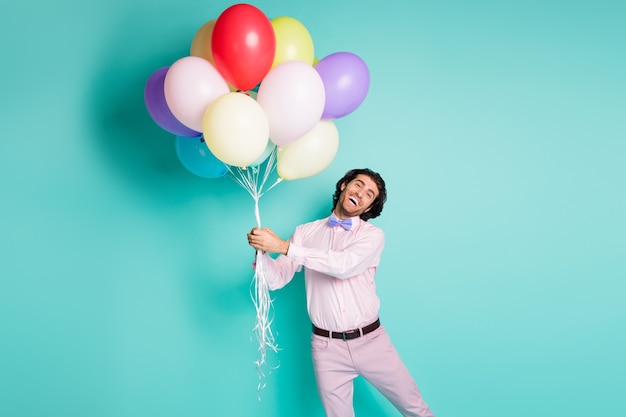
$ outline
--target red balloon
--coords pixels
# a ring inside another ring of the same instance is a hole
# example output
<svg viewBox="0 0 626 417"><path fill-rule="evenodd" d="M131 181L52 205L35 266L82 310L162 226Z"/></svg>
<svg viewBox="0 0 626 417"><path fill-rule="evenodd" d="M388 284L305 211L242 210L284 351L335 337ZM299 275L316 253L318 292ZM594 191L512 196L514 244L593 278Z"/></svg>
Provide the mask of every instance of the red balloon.
<svg viewBox="0 0 626 417"><path fill-rule="evenodd" d="M274 60L276 45L275 33L270 21L260 9L248 4L236 4L224 10L216 20L211 41L211 46L216 68L225 79L238 89L246 91L255 87L269 71Z"/></svg>

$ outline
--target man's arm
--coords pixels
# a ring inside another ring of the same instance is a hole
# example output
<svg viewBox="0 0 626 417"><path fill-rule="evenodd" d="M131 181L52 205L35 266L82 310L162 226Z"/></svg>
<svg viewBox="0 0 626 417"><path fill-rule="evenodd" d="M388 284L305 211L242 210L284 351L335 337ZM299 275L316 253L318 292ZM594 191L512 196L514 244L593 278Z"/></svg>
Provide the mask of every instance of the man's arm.
<svg viewBox="0 0 626 417"><path fill-rule="evenodd" d="M289 259L309 269L313 270L341 279L347 279L362 273L372 266L377 266L379 259L384 247L385 240L384 233L379 229L368 233L355 241L343 250L321 249L306 247L301 245L296 241L292 242L290 246L288 255Z"/></svg>
<svg viewBox="0 0 626 417"><path fill-rule="evenodd" d="M290 241L284 241L268 228L253 228L247 236L249 244L258 251L262 251L259 257L256 258L254 268L259 268L264 274L265 279L268 285L271 290L276 290L281 288L288 284L297 272L301 269L300 265L285 256L280 256L275 259L270 257L269 253L278 253L281 255L286 255L290 245Z"/></svg>
<svg viewBox="0 0 626 417"><path fill-rule="evenodd" d="M258 250L271 253L278 253L283 255L287 255L289 247L289 241L284 240L279 237L269 228L253 228L249 234L248 232L248 241L251 246Z"/></svg>

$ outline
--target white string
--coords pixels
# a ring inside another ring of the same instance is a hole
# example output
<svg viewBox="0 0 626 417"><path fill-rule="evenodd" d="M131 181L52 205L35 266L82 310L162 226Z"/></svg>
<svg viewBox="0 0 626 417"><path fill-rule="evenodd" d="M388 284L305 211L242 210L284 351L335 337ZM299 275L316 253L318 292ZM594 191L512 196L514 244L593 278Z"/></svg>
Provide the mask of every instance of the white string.
<svg viewBox="0 0 626 417"><path fill-rule="evenodd" d="M271 328L273 320L273 300L270 296L270 292L263 268L263 259L261 250L257 250L255 258L256 264L254 275L250 287L250 294L256 313L256 323L252 330L258 342L257 357L255 362L258 377L257 396L261 402L260 392L266 387L266 376L265 368L267 364L267 348L276 353L279 349ZM266 162L258 166L245 168L228 166L229 176L250 194L254 201L254 211L257 227L261 227L259 204L260 198L283 180L279 177L266 191L262 191L276 166L276 149L270 153ZM277 369L279 364L269 370Z"/></svg>

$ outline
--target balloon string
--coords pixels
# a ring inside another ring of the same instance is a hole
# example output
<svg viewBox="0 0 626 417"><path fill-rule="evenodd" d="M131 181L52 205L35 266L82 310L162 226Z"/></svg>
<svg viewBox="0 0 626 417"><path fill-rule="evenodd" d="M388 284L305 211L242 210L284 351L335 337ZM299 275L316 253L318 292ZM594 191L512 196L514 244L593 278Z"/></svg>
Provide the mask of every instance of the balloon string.
<svg viewBox="0 0 626 417"><path fill-rule="evenodd" d="M272 370L277 369L279 365L270 368L269 373L264 372L267 366L267 350L277 353L279 349L271 327L273 320L273 300L270 295L270 290L264 273L262 251L257 250L255 257L256 265L254 274L250 287L250 295L256 312L256 323L252 330L258 342L257 355L255 362L258 377L257 392L257 399L261 401L260 393L266 386L266 380ZM254 214L257 226L262 227L259 205L260 198L283 180L279 177L265 192L263 189L276 166L276 150L273 150L264 164L254 167L243 168L228 166L229 177L248 192L254 201Z"/></svg>

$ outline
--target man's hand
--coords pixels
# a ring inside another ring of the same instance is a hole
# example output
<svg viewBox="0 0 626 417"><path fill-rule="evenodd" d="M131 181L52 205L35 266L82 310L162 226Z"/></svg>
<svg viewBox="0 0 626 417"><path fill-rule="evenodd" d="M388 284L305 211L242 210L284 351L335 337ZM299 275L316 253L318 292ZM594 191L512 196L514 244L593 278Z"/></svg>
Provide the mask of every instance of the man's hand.
<svg viewBox="0 0 626 417"><path fill-rule="evenodd" d="M278 253L285 255L287 254L289 247L289 242L281 239L273 231L268 228L253 228L247 235L249 245L258 250L261 250L265 252Z"/></svg>

